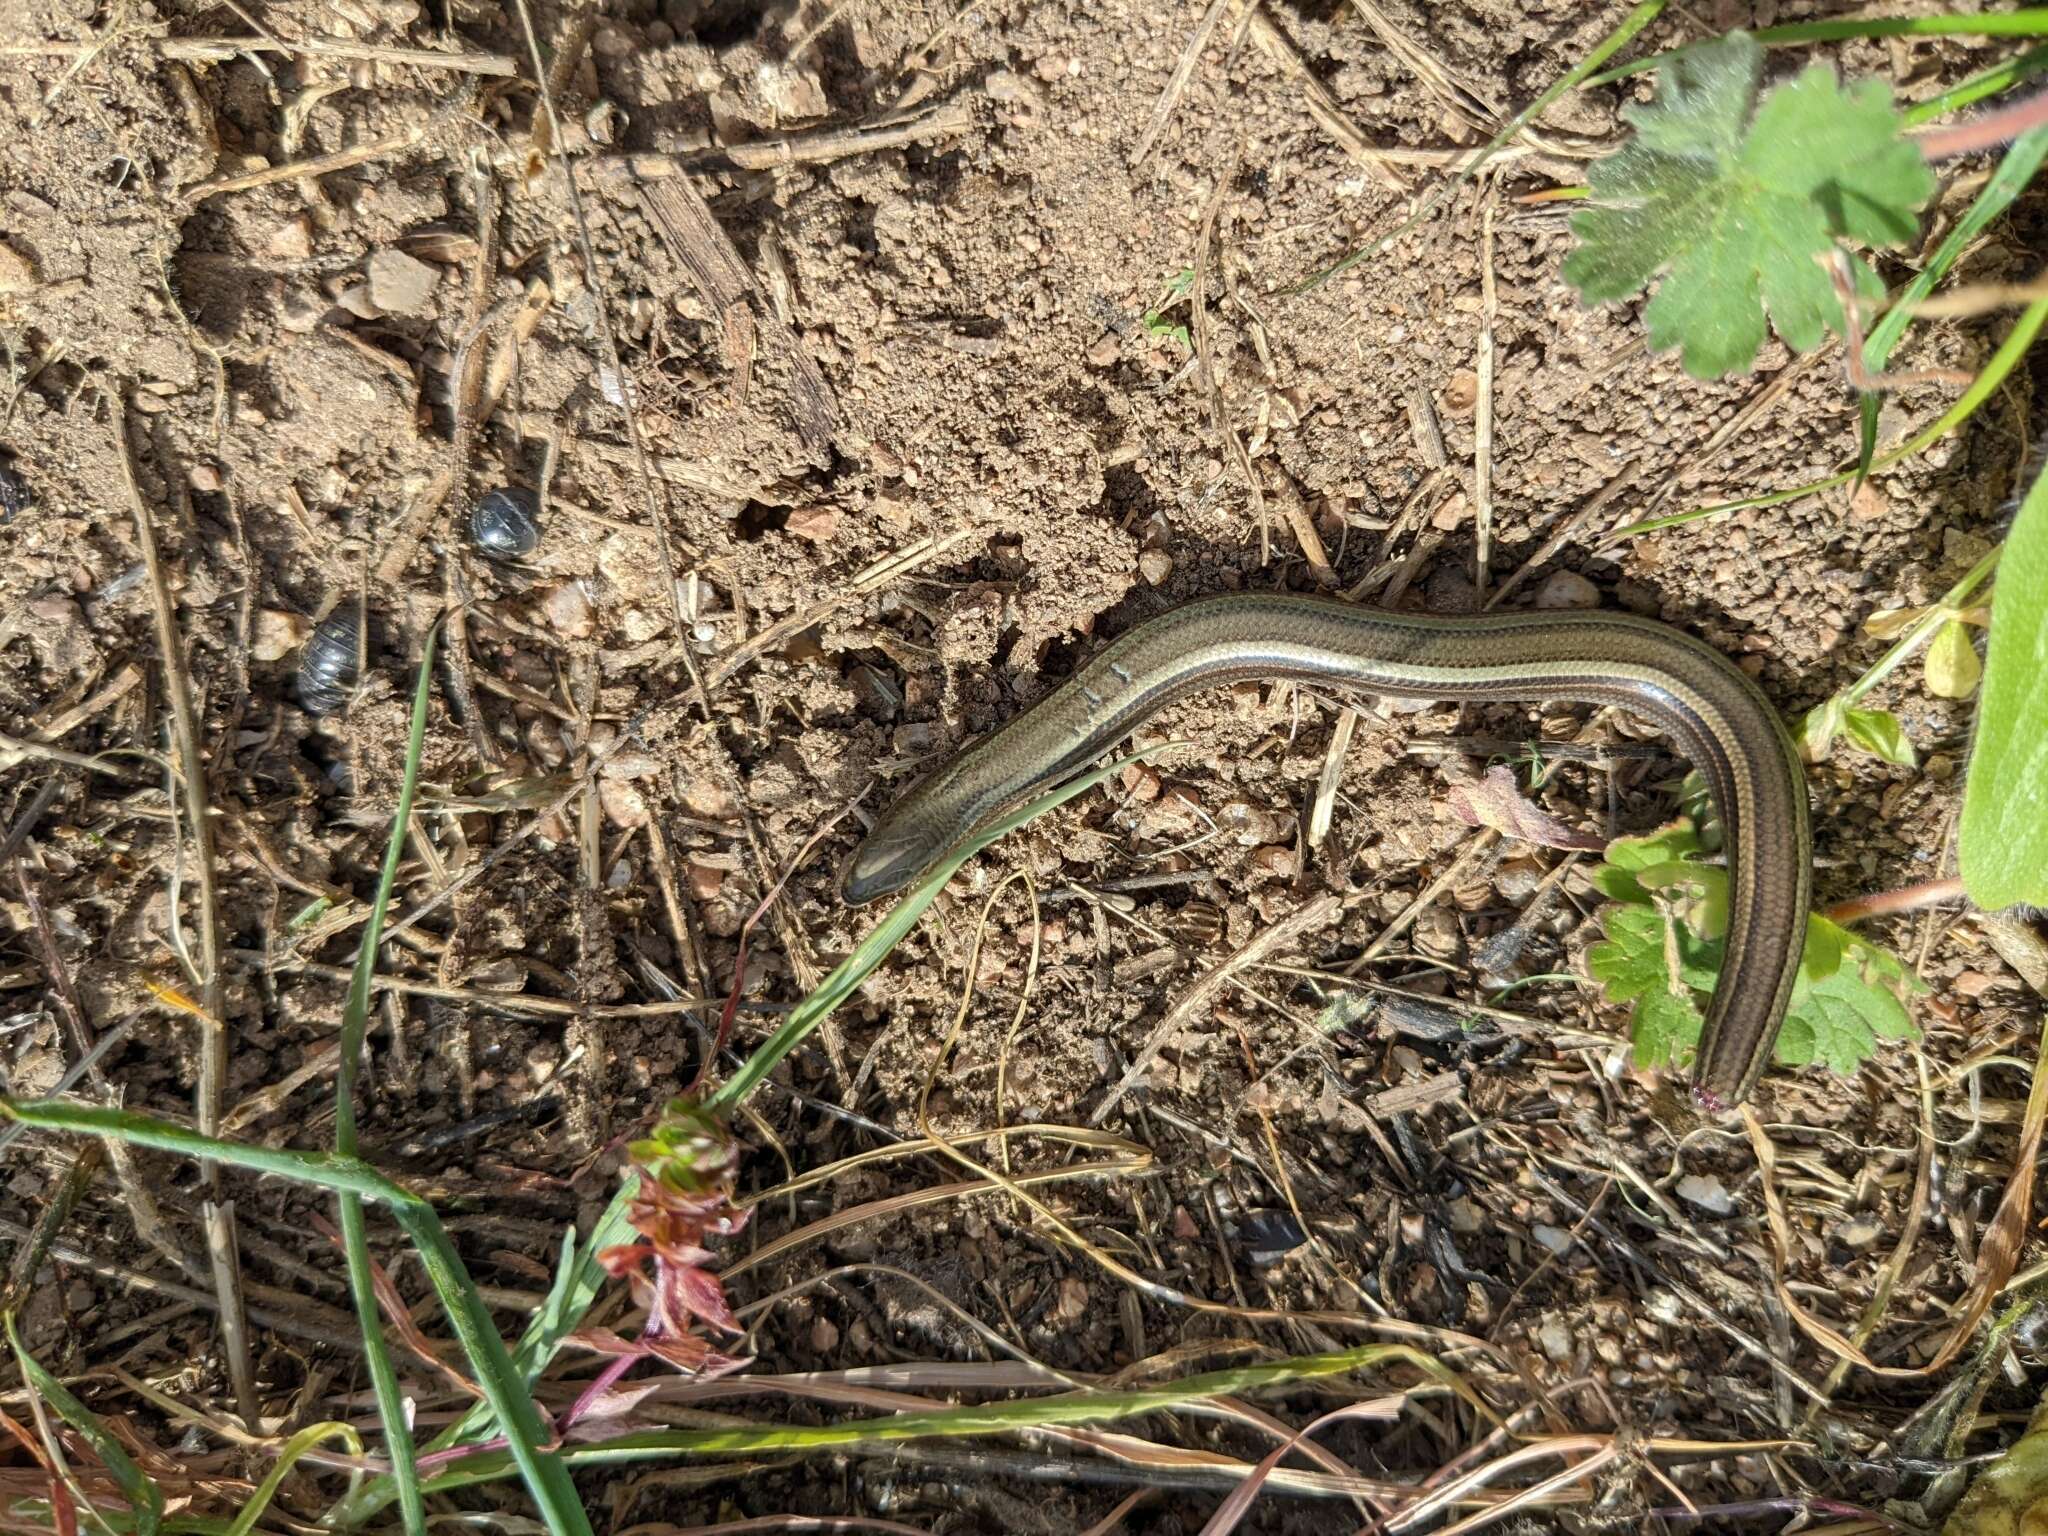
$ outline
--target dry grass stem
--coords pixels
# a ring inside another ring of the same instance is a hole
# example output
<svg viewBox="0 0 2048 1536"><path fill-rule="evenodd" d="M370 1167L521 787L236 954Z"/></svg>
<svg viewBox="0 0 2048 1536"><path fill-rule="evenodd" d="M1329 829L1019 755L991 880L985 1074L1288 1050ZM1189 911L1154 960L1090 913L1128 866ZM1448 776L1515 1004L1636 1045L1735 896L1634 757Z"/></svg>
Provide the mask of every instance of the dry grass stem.
<svg viewBox="0 0 2048 1536"><path fill-rule="evenodd" d="M195 1097L195 1122L202 1135L217 1135L227 1072L226 1008L213 821L208 808L207 772L184 646L167 579L159 559L152 520L135 476L125 396L119 396L113 424L114 449L128 498L151 597L186 821L190 827L199 919L202 1016L199 1021L200 1046ZM259 1411L239 1280L232 1205L219 1200L219 1167L202 1163L208 1191L202 1203L202 1216L229 1368L242 1418L253 1427Z"/></svg>
<svg viewBox="0 0 2048 1536"><path fill-rule="evenodd" d="M1134 1054L1131 1064L1091 1111L1087 1123L1098 1127L1133 1088L1148 1074L1158 1053L1211 1005L1220 989L1236 975L1326 927L1347 905L1342 897L1326 893L1310 900L1280 921L1270 926L1208 971L1173 1004Z"/></svg>
<svg viewBox="0 0 2048 1536"><path fill-rule="evenodd" d="M1232 0L1210 0L1210 4L1191 34L1154 106L1151 116L1132 151L1129 162L1134 170L1144 165L1186 88L1212 33L1224 16Z"/></svg>
<svg viewBox="0 0 2048 1536"><path fill-rule="evenodd" d="M1495 404L1495 329L1499 313L1494 258L1494 226L1497 204L1495 180L1489 176L1483 185L1480 248L1482 294L1477 352L1477 392L1475 404L1474 514L1475 528L1474 583L1483 605L1489 580L1493 533L1493 471Z"/></svg>
<svg viewBox="0 0 2048 1536"><path fill-rule="evenodd" d="M1406 193L1408 181L1394 169L1389 157L1372 144L1355 126L1294 45L1274 23L1261 0L1252 0L1250 7L1250 36L1255 46L1283 68L1298 91L1309 114L1338 145L1388 191Z"/></svg>
<svg viewBox="0 0 2048 1536"><path fill-rule="evenodd" d="M516 63L510 56L496 53L454 54L434 50L388 47L328 38L285 40L267 32L255 37L160 38L130 31L122 40L144 45L166 60L224 63L241 56L280 53L506 77L516 74ZM106 43L47 43L0 44L0 57L87 57Z"/></svg>

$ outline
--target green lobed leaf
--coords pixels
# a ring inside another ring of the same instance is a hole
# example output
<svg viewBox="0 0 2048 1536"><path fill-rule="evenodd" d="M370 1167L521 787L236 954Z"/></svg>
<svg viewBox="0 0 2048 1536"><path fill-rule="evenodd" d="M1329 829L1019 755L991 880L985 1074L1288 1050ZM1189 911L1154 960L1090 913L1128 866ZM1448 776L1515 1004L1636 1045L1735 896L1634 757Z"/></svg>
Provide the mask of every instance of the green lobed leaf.
<svg viewBox="0 0 2048 1536"><path fill-rule="evenodd" d="M1910 1038L1915 1032L1904 1006L1890 989L1866 979L1856 967L1844 966L1817 983L1802 980L1797 984L1774 1052L1779 1063L1802 1067L1816 1062L1847 1076L1875 1051L1878 1038Z"/></svg>
<svg viewBox="0 0 2048 1536"><path fill-rule="evenodd" d="M1633 1060L1639 1069L1679 1064L1698 1043L1703 1017L1697 994L1712 989L1719 962L1719 946L1701 943L1654 907L1621 903L1604 909L1600 919L1608 938L1589 947L1585 961L1594 978L1603 983L1609 1001L1633 1004ZM1670 959L1677 954L1679 975L1672 977Z"/></svg>
<svg viewBox="0 0 2048 1536"><path fill-rule="evenodd" d="M1832 276L1823 262L1843 240L1865 245L1898 245L1915 234L1917 211L1933 193L1934 178L1914 145L1903 137L1884 83L1866 80L1844 89L1828 66L1818 65L1759 99L1763 49L1746 33L1736 32L1668 60L1656 101L1624 111L1636 134L1621 150L1592 166L1588 180L1594 203L1570 221L1579 242L1562 271L1589 305L1631 297L1662 276L1643 316L1653 350L1681 349L1686 372L1708 379L1748 367L1765 338L1767 320L1794 350L1808 350L1844 323ZM1862 263L1849 263L1860 293L1881 299L1884 286Z"/></svg>
<svg viewBox="0 0 2048 1536"><path fill-rule="evenodd" d="M1681 820L1645 837L1618 839L1609 847L1609 861L1594 871L1594 881L1617 901L1599 913L1605 938L1587 949L1586 965L1611 1002L1631 1005L1635 1063L1640 1069L1683 1065L1699 1041L1705 1003L1717 985L1723 955L1728 883L1726 869L1687 858L1699 845L1691 826ZM1819 914L1809 915L1798 980L1776 1050L1780 1065L1803 1066L1817 1062L1846 1073L1871 1054L1878 1038L1910 1037L1914 1032L1902 1000L1927 989L1896 956Z"/></svg>
<svg viewBox="0 0 2048 1536"><path fill-rule="evenodd" d="M1653 899L1637 878L1642 871L1687 858L1700 851L1701 844L1697 829L1688 821L1677 820L1647 835L1614 839L1607 845L1603 864L1595 868L1591 877L1596 886L1613 900L1646 904Z"/></svg>
<svg viewBox="0 0 2048 1536"><path fill-rule="evenodd" d="M1874 1052L1878 1038L1914 1038L1917 1033L1903 1004L1903 996L1928 990L1896 956L1817 913L1810 917L1801 968L1776 1046L1776 1059L1783 1065L1802 1066L1818 1063L1846 1076Z"/></svg>
<svg viewBox="0 0 2048 1536"><path fill-rule="evenodd" d="M2000 575L1992 599L1992 619L1980 695L1975 742L1967 776L1959 842L1960 873L1969 896L1983 909L1993 910L2021 902L2048 906L2048 470L2042 471L2028 491L2004 547Z"/></svg>
<svg viewBox="0 0 2048 1536"><path fill-rule="evenodd" d="M1664 899L1664 904L1691 932L1706 940L1715 940L1725 936L1728 908L1728 878L1725 868L1697 862L1679 860L1642 871L1636 878L1647 891Z"/></svg>

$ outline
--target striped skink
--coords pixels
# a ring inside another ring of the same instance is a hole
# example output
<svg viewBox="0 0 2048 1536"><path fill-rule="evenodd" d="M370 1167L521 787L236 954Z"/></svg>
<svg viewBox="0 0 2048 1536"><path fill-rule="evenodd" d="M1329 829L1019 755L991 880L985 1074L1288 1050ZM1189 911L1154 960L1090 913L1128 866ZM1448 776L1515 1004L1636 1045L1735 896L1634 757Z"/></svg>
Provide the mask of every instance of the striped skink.
<svg viewBox="0 0 2048 1536"><path fill-rule="evenodd" d="M1071 776L1158 710L1194 690L1243 680L1296 679L1382 695L1447 700L1564 700L1619 706L1659 724L1703 773L1723 823L1730 881L1725 955L1694 1062L1694 1092L1700 1107L1715 1112L1744 1100L1769 1060L1800 963L1810 896L1811 858L1806 787L1798 756L1777 712L1752 681L1719 652L1678 630L1641 617L1613 612L1512 612L1451 618L1381 611L1324 598L1289 594L1228 594L1192 601L1138 625L1109 644L1063 685L927 777L877 821L846 870L842 892L856 905L898 891L1014 804Z"/></svg>

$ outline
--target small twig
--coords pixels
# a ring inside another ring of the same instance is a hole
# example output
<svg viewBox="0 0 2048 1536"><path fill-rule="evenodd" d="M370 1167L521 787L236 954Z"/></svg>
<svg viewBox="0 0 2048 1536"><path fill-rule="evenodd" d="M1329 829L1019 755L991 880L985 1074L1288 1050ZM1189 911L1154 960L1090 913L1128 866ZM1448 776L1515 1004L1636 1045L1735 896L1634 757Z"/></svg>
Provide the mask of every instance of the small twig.
<svg viewBox="0 0 2048 1536"><path fill-rule="evenodd" d="M226 62L240 55L268 52L291 53L509 77L516 74L516 62L504 54L450 54L431 50L387 47L322 38L291 41L267 33L254 37L212 37L152 39L131 34L124 40L144 42L166 60ZM87 57L105 44L48 42L0 45L0 57Z"/></svg>
<svg viewBox="0 0 2048 1536"><path fill-rule="evenodd" d="M1257 47L1285 69L1299 92L1310 115L1329 136L1384 187L1399 194L1408 191L1408 181L1392 168L1387 157L1358 130L1291 41L1274 23L1259 0L1253 0L1250 16L1250 38Z"/></svg>
<svg viewBox="0 0 2048 1536"><path fill-rule="evenodd" d="M1342 771L1359 716L1356 707L1347 705L1341 708L1336 718L1320 775L1306 833L1308 847L1318 847L1328 834L1332 819L1335 796L1341 780Z"/></svg>
<svg viewBox="0 0 2048 1536"><path fill-rule="evenodd" d="M1483 605L1488 584L1493 526L1492 477L1494 424L1495 327L1498 307L1494 257L1494 222L1497 202L1494 185L1490 177L1484 189L1481 235L1482 298L1476 369L1474 500L1475 537L1474 580L1478 597Z"/></svg>
<svg viewBox="0 0 2048 1536"><path fill-rule="evenodd" d="M331 153L228 177L221 177L196 184L181 194L182 201L189 206L217 196L304 177L318 177L412 149L438 135L448 123L472 108L471 96L466 92L404 132Z"/></svg>
<svg viewBox="0 0 2048 1536"><path fill-rule="evenodd" d="M1143 165L1164 128L1188 83L1211 34L1224 15L1231 0L1213 0L1190 37L1157 101L1145 128L1131 155L1130 163L1134 170Z"/></svg>
<svg viewBox="0 0 2048 1536"><path fill-rule="evenodd" d="M971 523L939 537L923 539L870 565L826 597L774 623L757 634L733 646L717 658L708 682L713 689L721 686L754 658L772 649L793 636L811 628L849 602L885 586L934 559L976 531Z"/></svg>
<svg viewBox="0 0 2048 1536"><path fill-rule="evenodd" d="M113 422L114 444L131 508L151 594L186 816L191 828L198 892L203 1014L199 1022L200 1052L195 1093L195 1122L202 1135L217 1135L226 1079L225 988L221 949L214 835L207 799L207 779L190 679L184 663L186 652L159 557L151 518L137 482L127 428L128 400L120 394ZM220 1176L218 1164L201 1162L207 1189L202 1211L230 1374L241 1415L253 1430L259 1414L238 1273L232 1204L219 1200Z"/></svg>
<svg viewBox="0 0 2048 1536"><path fill-rule="evenodd" d="M1166 1013L1135 1053L1130 1065L1089 1114L1088 1125L1097 1127L1130 1090L1137 1085L1161 1050L1198 1015L1236 973L1263 962L1268 956L1321 929L1340 912L1345 902L1335 894L1325 894L1308 902L1261 933L1203 975Z"/></svg>
<svg viewBox="0 0 2048 1536"><path fill-rule="evenodd" d="M1220 174L1202 217L1189 293L1191 338L1197 371L1213 431L1223 438L1245 483L1258 517L1261 566L1271 563L1270 521L1264 490L1243 441L1228 417L1226 403L1214 359L1213 327L1208 314L1208 283L1210 262L1220 210L1242 161L1242 142L1227 169Z"/></svg>
<svg viewBox="0 0 2048 1536"><path fill-rule="evenodd" d="M638 153L592 158L593 170L627 173L640 180L656 180L681 174L686 168L727 163L741 170L762 171L803 164L817 164L962 135L974 127L973 103L965 98L954 98L848 127L823 128L668 155Z"/></svg>

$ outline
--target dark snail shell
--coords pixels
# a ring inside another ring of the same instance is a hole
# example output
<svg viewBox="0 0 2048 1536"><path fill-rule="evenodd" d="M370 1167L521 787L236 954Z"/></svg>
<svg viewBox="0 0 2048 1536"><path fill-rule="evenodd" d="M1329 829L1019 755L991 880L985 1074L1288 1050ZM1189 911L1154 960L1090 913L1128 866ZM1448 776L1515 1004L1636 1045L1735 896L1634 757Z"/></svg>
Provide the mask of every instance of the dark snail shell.
<svg viewBox="0 0 2048 1536"><path fill-rule="evenodd" d="M346 703L359 678L360 620L354 605L339 609L316 626L303 651L297 674L298 697L308 712L317 715L334 713Z"/></svg>
<svg viewBox="0 0 2048 1536"><path fill-rule="evenodd" d="M530 555L538 546L541 535L538 500L531 492L517 487L494 489L484 495L473 509L470 520L471 538L480 552L494 560L517 560Z"/></svg>

